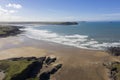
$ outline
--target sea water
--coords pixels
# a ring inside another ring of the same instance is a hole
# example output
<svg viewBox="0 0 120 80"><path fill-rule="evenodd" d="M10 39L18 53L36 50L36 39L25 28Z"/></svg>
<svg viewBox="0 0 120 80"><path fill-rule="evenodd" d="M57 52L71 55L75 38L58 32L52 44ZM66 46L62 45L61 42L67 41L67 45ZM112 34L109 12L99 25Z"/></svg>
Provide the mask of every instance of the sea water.
<svg viewBox="0 0 120 80"><path fill-rule="evenodd" d="M100 50L101 49L105 49L106 47L115 46L120 46L120 22L79 22L79 24L77 25L39 25L27 27L26 25L26 28L24 30L26 31L24 35L27 37L39 40L43 40L52 42L61 44L65 45L72 46L80 48L92 49L96 49Z"/></svg>

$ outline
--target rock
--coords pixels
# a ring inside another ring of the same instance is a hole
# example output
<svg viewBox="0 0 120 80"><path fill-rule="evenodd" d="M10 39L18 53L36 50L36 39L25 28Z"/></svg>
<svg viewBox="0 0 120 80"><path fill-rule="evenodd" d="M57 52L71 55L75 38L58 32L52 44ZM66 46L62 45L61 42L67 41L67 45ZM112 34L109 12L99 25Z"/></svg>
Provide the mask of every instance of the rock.
<svg viewBox="0 0 120 80"><path fill-rule="evenodd" d="M108 47L107 50L108 53L114 56L120 56L120 47L118 46L114 47Z"/></svg>
<svg viewBox="0 0 120 80"><path fill-rule="evenodd" d="M62 66L62 64L58 64L58 65L54 67L54 68L49 71L45 72L42 73L39 78L41 79L39 80L50 80L50 76L56 73Z"/></svg>
<svg viewBox="0 0 120 80"><path fill-rule="evenodd" d="M50 74L51 76L50 72L45 72L41 74L39 79L42 80L50 80Z"/></svg>
<svg viewBox="0 0 120 80"><path fill-rule="evenodd" d="M57 58L52 56L53 57L48 57L45 62L47 65L48 65L56 61Z"/></svg>
<svg viewBox="0 0 120 80"><path fill-rule="evenodd" d="M35 57L30 57L26 58L28 61L37 60L37 58Z"/></svg>
<svg viewBox="0 0 120 80"><path fill-rule="evenodd" d="M7 59L10 60L14 61L23 60L32 61L32 63L28 65L26 69L24 69L21 73L17 74L16 74L13 76L12 77L10 80L26 80L33 79L37 77L41 80L50 80L50 76L56 73L62 66L62 64L57 64L57 65L53 67L53 65L48 65L56 61L57 58L54 56L48 56L50 57L45 58L47 57L38 57L40 58L32 57L27 57L23 58L25 57L15 58ZM47 65L49 67L46 67L46 63Z"/></svg>
<svg viewBox="0 0 120 80"><path fill-rule="evenodd" d="M11 58L7 60L9 60L16 61L25 59L22 57L18 58Z"/></svg>
<svg viewBox="0 0 120 80"><path fill-rule="evenodd" d="M53 68L50 72L50 74L55 74L62 66L62 64L59 64Z"/></svg>
<svg viewBox="0 0 120 80"><path fill-rule="evenodd" d="M116 79L120 77L119 76L118 74L120 74L120 69L119 65L120 67L120 62L110 62L112 63L107 63L103 65L106 66L106 67L109 71L110 76L110 80L120 80L120 79Z"/></svg>
<svg viewBox="0 0 120 80"><path fill-rule="evenodd" d="M46 57L41 57L37 59L39 61L43 63L45 61Z"/></svg>
<svg viewBox="0 0 120 80"><path fill-rule="evenodd" d="M0 37L1 37L14 36L21 33L22 32L18 26L9 26L5 25L7 26L3 25L5 26L1 25L0 26Z"/></svg>

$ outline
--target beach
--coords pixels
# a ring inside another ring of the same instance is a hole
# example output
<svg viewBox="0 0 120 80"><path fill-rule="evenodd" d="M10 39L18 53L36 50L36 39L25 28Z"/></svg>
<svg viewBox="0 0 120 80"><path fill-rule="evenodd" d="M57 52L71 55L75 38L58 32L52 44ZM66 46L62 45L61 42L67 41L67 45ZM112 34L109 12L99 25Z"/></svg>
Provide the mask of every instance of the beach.
<svg viewBox="0 0 120 80"><path fill-rule="evenodd" d="M116 0L68 0L39 0L35 1L31 0L0 0L0 80L120 80L120 0L114 1Z"/></svg>
<svg viewBox="0 0 120 80"><path fill-rule="evenodd" d="M33 57L31 56L38 57L49 56L53 55L56 56L58 60L57 63L59 63L63 64L63 66L60 71L59 71L54 75L50 76L54 79L52 80L109 80L108 71L103 65L104 62L118 61L120 59L115 57L114 57L110 55L104 51L96 50L90 50L78 48L70 46L67 46L55 43L50 42L31 39L20 35L20 36L13 37L1 38L0 41L0 58L1 60L10 58L23 57Z"/></svg>

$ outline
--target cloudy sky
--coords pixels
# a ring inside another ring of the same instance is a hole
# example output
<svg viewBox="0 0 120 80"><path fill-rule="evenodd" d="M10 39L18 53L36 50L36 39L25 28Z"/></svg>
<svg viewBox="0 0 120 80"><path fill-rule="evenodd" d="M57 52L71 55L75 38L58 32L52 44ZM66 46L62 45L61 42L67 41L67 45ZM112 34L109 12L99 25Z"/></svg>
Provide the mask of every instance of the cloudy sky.
<svg viewBox="0 0 120 80"><path fill-rule="evenodd" d="M0 21L113 21L111 20L117 21L115 20L120 20L120 0L0 0Z"/></svg>

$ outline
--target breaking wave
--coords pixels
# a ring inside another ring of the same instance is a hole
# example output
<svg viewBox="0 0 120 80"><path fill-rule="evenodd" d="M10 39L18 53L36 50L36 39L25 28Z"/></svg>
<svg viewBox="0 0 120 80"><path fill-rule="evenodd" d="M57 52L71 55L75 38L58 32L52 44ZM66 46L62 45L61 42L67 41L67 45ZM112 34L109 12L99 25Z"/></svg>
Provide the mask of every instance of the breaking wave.
<svg viewBox="0 0 120 80"><path fill-rule="evenodd" d="M114 46L120 46L120 42L106 43L105 42L101 43L93 39L90 39L89 36L85 35L73 34L75 35L61 35L50 31L44 30L38 30L34 28L30 27L28 28L23 29L26 31L25 36L27 36L27 37L39 40L43 40L57 43L65 45L73 46L75 47L89 49L101 50L105 48L105 47Z"/></svg>

